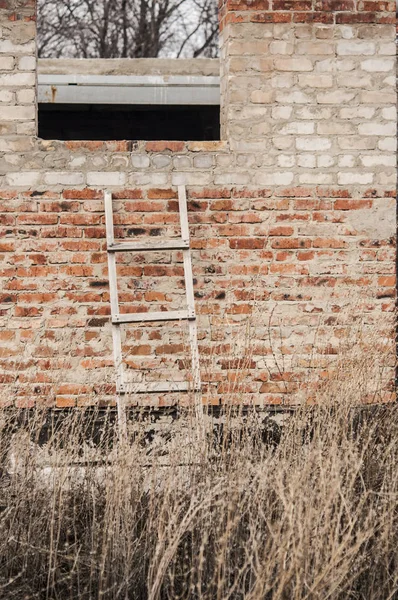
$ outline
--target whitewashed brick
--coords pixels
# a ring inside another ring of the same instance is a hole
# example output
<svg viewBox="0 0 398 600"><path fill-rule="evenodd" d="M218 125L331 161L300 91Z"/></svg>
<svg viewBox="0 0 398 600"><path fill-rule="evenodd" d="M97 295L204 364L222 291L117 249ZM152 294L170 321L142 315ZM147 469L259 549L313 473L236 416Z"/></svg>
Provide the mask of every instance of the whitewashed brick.
<svg viewBox="0 0 398 600"><path fill-rule="evenodd" d="M37 134L36 125L36 121L30 121L16 122L17 131L17 135L32 136L38 135Z"/></svg>
<svg viewBox="0 0 398 600"><path fill-rule="evenodd" d="M302 138L296 138L296 147L298 150L311 151L322 151L330 149L331 145L331 141L328 139L315 136L314 137Z"/></svg>
<svg viewBox="0 0 398 600"><path fill-rule="evenodd" d="M283 154L279 154L277 158L277 162L280 167L285 168L290 168L295 166L296 160L295 155L290 154L288 155Z"/></svg>
<svg viewBox="0 0 398 600"><path fill-rule="evenodd" d="M274 25L265 25L266 28L272 32L271 34L274 39L292 40L294 34L290 25L288 24L279 23ZM262 24L261 27L265 27Z"/></svg>
<svg viewBox="0 0 398 600"><path fill-rule="evenodd" d="M353 136L343 137L343 136L338 138L338 144L341 149L346 150L375 150L377 143L377 138L373 137L366 136Z"/></svg>
<svg viewBox="0 0 398 600"><path fill-rule="evenodd" d="M320 104L335 104L339 105L350 102L355 98L355 93L340 90L336 90L331 92L319 93L317 96L317 102Z"/></svg>
<svg viewBox="0 0 398 600"><path fill-rule="evenodd" d="M259 56L264 55L268 52L269 46L269 41L259 41L257 40L251 41L233 40L229 45L229 51L230 55L250 55Z"/></svg>
<svg viewBox="0 0 398 600"><path fill-rule="evenodd" d="M304 135L308 135L314 133L315 128L315 124L312 122L299 121L297 122L292 121L284 125L279 131L279 135L289 135L293 134Z"/></svg>
<svg viewBox="0 0 398 600"><path fill-rule="evenodd" d="M311 103L312 99L311 95L304 93L300 91L294 91L289 93L283 92L276 92L276 102L279 102L283 104L304 104Z"/></svg>
<svg viewBox="0 0 398 600"><path fill-rule="evenodd" d="M394 62L393 60L382 58L384 59L371 59L361 62L361 67L364 71L371 72L385 72L392 71L394 67Z"/></svg>
<svg viewBox="0 0 398 600"><path fill-rule="evenodd" d="M338 159L338 165L341 167L351 168L355 166L356 161L356 157L353 155L340 155Z"/></svg>
<svg viewBox="0 0 398 600"><path fill-rule="evenodd" d="M353 185L357 184L364 185L371 184L373 181L373 173L344 172L340 172L338 175L338 183L341 185Z"/></svg>
<svg viewBox="0 0 398 600"><path fill-rule="evenodd" d="M312 37L313 31L311 25L305 24L297 24L295 28L295 32L294 33L296 38L299 39L311 39Z"/></svg>
<svg viewBox="0 0 398 600"><path fill-rule="evenodd" d="M212 173L208 172L187 172L180 173L172 173L171 177L171 181L172 185L209 185L212 181ZM248 172L244 172L244 177L248 176ZM236 173L237 180L240 174ZM236 181L237 185L240 182ZM247 184L247 181L243 182Z"/></svg>
<svg viewBox="0 0 398 600"><path fill-rule="evenodd" d="M227 172L223 172L223 173L215 175L214 179L215 185L229 185L227 184L236 185L245 185L249 184L252 178L251 174L245 173ZM176 182L175 175L177 174L173 174L173 185L177 185L186 184L185 180L178 179L179 183ZM197 185L202 185L202 181L198 180Z"/></svg>
<svg viewBox="0 0 398 600"><path fill-rule="evenodd" d="M392 106L390 107L386 107L382 109L382 117L387 120L391 120L396 121L397 119L397 111L396 107Z"/></svg>
<svg viewBox="0 0 398 600"><path fill-rule="evenodd" d="M150 158L146 155L138 154L140 155L134 155L134 153L131 157L131 163L133 168L137 168L142 169L148 168L150 164Z"/></svg>
<svg viewBox="0 0 398 600"><path fill-rule="evenodd" d="M395 137L386 137L378 142L378 148L383 151L385 151L396 152L396 148L397 144L396 139Z"/></svg>
<svg viewBox="0 0 398 600"><path fill-rule="evenodd" d="M273 106L271 114L272 114L272 118L276 120L281 120L290 119L292 114L293 108L290 106Z"/></svg>
<svg viewBox="0 0 398 600"><path fill-rule="evenodd" d="M396 44L393 42L384 42L386 43L381 43L379 47L378 54L382 55L391 56L395 56L396 52Z"/></svg>
<svg viewBox="0 0 398 600"><path fill-rule="evenodd" d="M266 173L264 172L260 172L255 175L254 179L256 184L261 185L278 185L282 186L289 185L293 182L294 176L294 172L270 172Z"/></svg>
<svg viewBox="0 0 398 600"><path fill-rule="evenodd" d="M346 25L339 27L340 34L343 39L348 40L353 39L356 37L357 33L357 29L347 25Z"/></svg>
<svg viewBox="0 0 398 600"><path fill-rule="evenodd" d="M157 186L163 186L170 185L169 177L169 173L165 172L156 173L144 172L134 172L130 174L128 180L129 185L136 186L146 185Z"/></svg>
<svg viewBox="0 0 398 600"><path fill-rule="evenodd" d="M0 116L0 120L3 121L30 120L35 119L36 109L34 105L28 106L2 106Z"/></svg>
<svg viewBox="0 0 398 600"><path fill-rule="evenodd" d="M347 59L340 59L331 58L316 62L315 71L320 72L346 72L354 70L356 68L356 64L353 60Z"/></svg>
<svg viewBox="0 0 398 600"><path fill-rule="evenodd" d="M61 185L72 186L77 185L79 186L85 184L85 178L83 172L63 171L51 171L44 174L44 183L48 185Z"/></svg>
<svg viewBox="0 0 398 600"><path fill-rule="evenodd" d="M333 86L333 76L326 74L306 74L304 75L299 75L299 84L301 87L322 88L329 88Z"/></svg>
<svg viewBox="0 0 398 600"><path fill-rule="evenodd" d="M3 89L4 90L0 90L0 102L8 103L10 104L14 102L14 94L11 90Z"/></svg>
<svg viewBox="0 0 398 600"><path fill-rule="evenodd" d="M92 185L107 186L105 185L114 186L120 186L125 185L126 181L126 173L116 172L94 171L87 173L87 184Z"/></svg>
<svg viewBox="0 0 398 600"><path fill-rule="evenodd" d="M369 119L373 117L376 109L371 107L363 106L357 106L353 107L345 107L340 110L340 118L345 119Z"/></svg>
<svg viewBox="0 0 398 600"><path fill-rule="evenodd" d="M283 136L279 137L274 137L272 140L274 146L279 150L285 151L291 149L293 145L294 139L293 137Z"/></svg>
<svg viewBox="0 0 398 600"><path fill-rule="evenodd" d="M384 86L388 86L395 87L396 83L396 79L395 75L391 75L386 77L385 77L382 82Z"/></svg>
<svg viewBox="0 0 398 600"><path fill-rule="evenodd" d="M36 57L34 56L23 56L18 59L18 70L23 71L34 71L36 67Z"/></svg>
<svg viewBox="0 0 398 600"><path fill-rule="evenodd" d="M332 184L334 178L332 173L313 173L309 172L307 173L303 173L299 175L299 182L302 184L310 184L315 185Z"/></svg>
<svg viewBox="0 0 398 600"><path fill-rule="evenodd" d="M25 86L23 87L31 86L35 86L35 73L11 73L9 74L0 74L0 86L16 87Z"/></svg>
<svg viewBox="0 0 398 600"><path fill-rule="evenodd" d="M290 55L293 53L294 47L293 43L281 40L277 40L279 41L274 41L270 43L269 49L270 53L274 55Z"/></svg>
<svg viewBox="0 0 398 600"><path fill-rule="evenodd" d="M396 94L391 92L366 91L360 93L360 102L365 104L369 103L378 105L393 104L396 102Z"/></svg>
<svg viewBox="0 0 398 600"><path fill-rule="evenodd" d="M176 170L180 170L191 169L192 167L192 162L190 157L188 156L177 156L173 158L173 166ZM230 157L227 154L228 158Z"/></svg>
<svg viewBox="0 0 398 600"><path fill-rule="evenodd" d="M368 123L361 123L358 127L358 133L361 135L391 136L395 134L396 130L396 126L394 122L388 123L370 122Z"/></svg>
<svg viewBox="0 0 398 600"><path fill-rule="evenodd" d="M337 85L340 87L358 88L362 88L369 89L372 85L372 79L370 75L366 75L360 76L352 74L346 74L337 76Z"/></svg>
<svg viewBox="0 0 398 600"><path fill-rule="evenodd" d="M387 172L381 172L377 173L376 177L377 181L380 185L389 186L394 186L396 183L396 172L394 169L393 171Z"/></svg>
<svg viewBox="0 0 398 600"><path fill-rule="evenodd" d="M13 187L29 187L34 186L39 184L41 179L42 173L39 171L20 171L15 173L7 173L6 178L7 184Z"/></svg>
<svg viewBox="0 0 398 600"><path fill-rule="evenodd" d="M334 54L334 43L325 41L325 42L318 41L314 42L310 41L306 42L299 42L297 45L297 53L304 55L327 55Z"/></svg>
<svg viewBox="0 0 398 600"><path fill-rule="evenodd" d="M352 40L342 40L337 43L336 50L337 55L349 56L350 55L362 56L367 55L374 55L376 50L376 46L374 42L370 41Z"/></svg>
<svg viewBox="0 0 398 600"><path fill-rule="evenodd" d="M351 123L345 122L343 123L335 121L326 121L324 122L319 122L317 125L317 133L324 135L346 135L350 134L355 133L355 127Z"/></svg>
<svg viewBox="0 0 398 600"><path fill-rule="evenodd" d="M299 167L308 168L315 168L316 166L316 156L312 154L299 154L297 157L297 163Z"/></svg>
<svg viewBox="0 0 398 600"><path fill-rule="evenodd" d="M296 118L303 119L312 119L316 120L323 119L328 119L332 118L332 112L331 108L323 107L315 107L311 106L311 107L304 106L296 109Z"/></svg>
<svg viewBox="0 0 398 600"><path fill-rule="evenodd" d="M294 83L294 77L292 74L288 73L284 73L282 74L274 74L271 79L271 87L279 89L289 88L293 87Z"/></svg>
<svg viewBox="0 0 398 600"><path fill-rule="evenodd" d="M79 156L74 156L68 163L71 169L75 169L75 168L84 166L86 164L87 160L86 156L85 155L81 155Z"/></svg>
<svg viewBox="0 0 398 600"><path fill-rule="evenodd" d="M315 37L318 39L333 39L334 35L334 27L327 25L319 24L321 25L315 25L314 27ZM310 37L312 37L311 35L312 31L310 29Z"/></svg>
<svg viewBox="0 0 398 600"><path fill-rule="evenodd" d="M152 164L155 169L161 169L168 168L171 164L172 160L170 156L166 156L161 154L152 157Z"/></svg>
<svg viewBox="0 0 398 600"><path fill-rule="evenodd" d="M396 157L393 155L366 155L360 157L360 162L366 167L382 166L389 167L394 167L396 164Z"/></svg>
<svg viewBox="0 0 398 600"><path fill-rule="evenodd" d="M300 72L307 71L313 71L314 66L311 60L304 58L280 58L275 60L275 69L282 71L296 71Z"/></svg>
<svg viewBox="0 0 398 600"><path fill-rule="evenodd" d="M34 41L30 41L25 44L15 44L10 40L0 40L0 53L5 53L15 55L21 54L35 56L36 48Z"/></svg>
<svg viewBox="0 0 398 600"><path fill-rule="evenodd" d="M268 104L273 102L274 98L274 92L271 90L254 90L250 96L251 102L256 103Z"/></svg>
<svg viewBox="0 0 398 600"><path fill-rule="evenodd" d="M195 168L202 169L211 169L213 166L214 159L213 155L209 154L200 153L194 157L193 161L193 165Z"/></svg>
<svg viewBox="0 0 398 600"><path fill-rule="evenodd" d="M14 57L10 56L0 56L0 71L5 71L12 70L14 67Z"/></svg>
<svg viewBox="0 0 398 600"><path fill-rule="evenodd" d="M271 130L271 126L269 122L265 121L264 122L253 125L250 129L252 136L257 137L257 136L261 137L270 132Z"/></svg>
<svg viewBox="0 0 398 600"><path fill-rule="evenodd" d="M321 156L317 156L317 166L320 168L327 168L333 166L335 163L335 159L336 158L331 155L319 155Z"/></svg>
<svg viewBox="0 0 398 600"><path fill-rule="evenodd" d="M16 94L17 96L17 100L18 104L31 104L36 101L35 100L36 96L36 92L34 88L29 88L27 89L17 90Z"/></svg>

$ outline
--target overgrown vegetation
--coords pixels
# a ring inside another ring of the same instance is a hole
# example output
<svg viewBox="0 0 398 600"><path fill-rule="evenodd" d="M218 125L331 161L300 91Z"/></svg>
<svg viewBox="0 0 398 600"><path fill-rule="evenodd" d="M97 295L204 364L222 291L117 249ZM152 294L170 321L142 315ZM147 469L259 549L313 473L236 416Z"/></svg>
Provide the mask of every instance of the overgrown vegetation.
<svg viewBox="0 0 398 600"><path fill-rule="evenodd" d="M382 372L386 364L391 368L391 349L383 356L382 344L362 347L357 338L339 358L335 356L328 377L312 396L319 404L302 406L282 425L249 407L226 408L217 419L207 415L201 425L189 409L172 422L156 428L144 419L131 422L128 439L120 439L109 414L98 429L98 413L80 410L51 425L49 413L38 409L26 413L3 410L0 431L1 484L0 495L0 597L9 599L202 600L391 600L398 597L398 409L395 404L380 404L385 394Z"/></svg>

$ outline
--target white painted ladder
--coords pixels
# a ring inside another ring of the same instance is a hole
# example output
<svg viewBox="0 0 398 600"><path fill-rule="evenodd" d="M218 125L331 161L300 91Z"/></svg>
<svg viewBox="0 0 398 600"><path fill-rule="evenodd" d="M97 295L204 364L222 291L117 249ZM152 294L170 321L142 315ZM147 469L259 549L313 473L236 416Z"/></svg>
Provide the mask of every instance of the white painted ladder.
<svg viewBox="0 0 398 600"><path fill-rule="evenodd" d="M201 387L199 357L197 339L197 331L190 246L186 191L185 186L178 186L179 211L181 231L181 238L155 241L127 241L115 242L114 233L112 194L107 190L104 195L107 248L109 279L113 345L113 350L116 373L116 384L118 415L118 419L121 430L125 430L126 424L125 403L124 399L126 394L161 392L200 392ZM116 262L116 252L123 252L164 251L167 250L182 250L183 257L187 310L120 314L119 307ZM174 321L184 321L188 321L192 368L192 382L172 382L174 381L134 383L126 381L122 358L121 325L132 323ZM200 395L195 394L195 406L198 417L202 415L202 405Z"/></svg>

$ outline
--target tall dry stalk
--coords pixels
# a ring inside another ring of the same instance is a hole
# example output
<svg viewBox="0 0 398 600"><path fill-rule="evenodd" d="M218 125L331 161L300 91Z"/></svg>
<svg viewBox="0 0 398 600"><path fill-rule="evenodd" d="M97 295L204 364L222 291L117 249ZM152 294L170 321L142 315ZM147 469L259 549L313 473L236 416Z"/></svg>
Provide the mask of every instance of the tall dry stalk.
<svg viewBox="0 0 398 600"><path fill-rule="evenodd" d="M202 600L385 600L398 598L398 409L395 404L377 405L386 393L385 369L392 369L390 345L358 338L343 346L327 367L328 377L312 392L317 404L301 406L279 432L253 410L243 412L239 406L226 410L216 422L209 418L206 429L197 428L189 410L159 433L156 443L146 444L143 425L132 428L128 441L119 440L112 420L106 418L98 431L99 414L85 410L53 422L43 408L27 413L7 409L2 411L0 427L0 597L9 599ZM315 382L309 374L305 389ZM363 407L362 399L373 405Z"/></svg>

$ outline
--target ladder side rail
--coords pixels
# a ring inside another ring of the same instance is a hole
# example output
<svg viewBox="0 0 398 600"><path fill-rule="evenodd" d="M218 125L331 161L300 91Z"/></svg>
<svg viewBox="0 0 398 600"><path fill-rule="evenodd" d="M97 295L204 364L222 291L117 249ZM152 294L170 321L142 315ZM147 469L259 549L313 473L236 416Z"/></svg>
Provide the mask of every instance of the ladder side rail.
<svg viewBox="0 0 398 600"><path fill-rule="evenodd" d="M120 325L114 323L114 318L119 312L118 292L117 281L116 254L107 251L110 298L112 321L113 354L116 373L117 405L119 426L122 436L126 431L126 415L124 401L120 394L124 388L124 374L122 360L122 346ZM114 229L113 214L112 195L110 191L105 191L104 196L107 247L114 243Z"/></svg>
<svg viewBox="0 0 398 600"><path fill-rule="evenodd" d="M200 368L198 347L197 340L197 331L195 307L192 266L190 250L189 248L183 251L184 270L185 280L186 297L188 312L191 318L189 322L189 339L190 343L193 381L193 387L195 391L200 391L201 387ZM178 186L179 209L181 229L181 236L183 240L190 240L188 217L186 191L185 186Z"/></svg>

